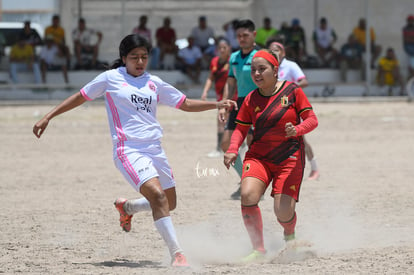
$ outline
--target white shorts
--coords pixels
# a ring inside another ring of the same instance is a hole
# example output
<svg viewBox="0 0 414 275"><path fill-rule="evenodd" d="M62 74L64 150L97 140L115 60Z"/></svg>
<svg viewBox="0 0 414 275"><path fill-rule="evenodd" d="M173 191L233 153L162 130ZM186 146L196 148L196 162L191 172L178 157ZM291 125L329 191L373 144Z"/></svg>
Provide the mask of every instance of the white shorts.
<svg viewBox="0 0 414 275"><path fill-rule="evenodd" d="M114 153L114 159L115 165L134 189L139 192L142 184L154 177L158 177L162 188L164 190L175 187L175 181L169 164L164 151L160 145L153 145L148 148L134 148L123 146L116 146Z"/></svg>

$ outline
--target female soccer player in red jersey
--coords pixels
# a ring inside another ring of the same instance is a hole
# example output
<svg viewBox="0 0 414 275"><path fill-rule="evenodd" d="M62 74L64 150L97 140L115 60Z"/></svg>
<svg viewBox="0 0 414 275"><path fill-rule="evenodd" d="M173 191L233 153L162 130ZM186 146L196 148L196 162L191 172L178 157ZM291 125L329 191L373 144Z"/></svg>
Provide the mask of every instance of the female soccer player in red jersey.
<svg viewBox="0 0 414 275"><path fill-rule="evenodd" d="M241 189L241 206L242 216L253 246L253 252L242 260L247 261L253 261L264 257L266 251L264 247L261 211L258 204L267 187L272 183L271 195L274 199L274 212L278 221L284 229L284 237L286 241L294 239L296 220L295 204L298 200L300 188L304 173L305 159L303 136L317 127L318 121L306 96L301 88L294 83L287 81L278 81L279 60L275 54L266 49L258 51L253 58L251 68L251 76L258 88L253 91L246 97L236 118L237 126L231 138L230 146L224 156L224 163L228 169L235 161L239 148L252 125L254 125L253 140L244 159Z"/></svg>
<svg viewBox="0 0 414 275"><path fill-rule="evenodd" d="M208 77L205 83L201 97L202 100L206 100L208 92L214 82L216 95L216 100L221 101L223 98L224 87L226 83L228 75L229 67L229 60L231 53L231 47L229 42L224 38L220 38L217 43L218 55L214 57L211 61L210 66L210 72ZM218 113L217 120L217 145L216 149L208 154L209 157L219 157L222 151L221 148L221 143L224 131L225 122L221 119ZM237 91L233 97L233 100L237 100Z"/></svg>

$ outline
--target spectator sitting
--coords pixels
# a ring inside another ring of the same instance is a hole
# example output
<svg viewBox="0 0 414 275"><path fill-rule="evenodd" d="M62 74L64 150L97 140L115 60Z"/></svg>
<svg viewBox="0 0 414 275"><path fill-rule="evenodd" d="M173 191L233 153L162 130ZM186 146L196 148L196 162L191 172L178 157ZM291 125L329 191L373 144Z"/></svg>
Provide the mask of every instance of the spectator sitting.
<svg viewBox="0 0 414 275"><path fill-rule="evenodd" d="M61 69L63 73L65 83L68 83L68 78L66 62L66 56L65 56L62 48L63 46L62 44L58 45L54 42L54 37L50 34L45 37L45 44L42 48L40 55L40 66L42 75L42 79L43 83L46 83L46 70L54 70Z"/></svg>
<svg viewBox="0 0 414 275"><path fill-rule="evenodd" d="M67 62L67 67L71 66L70 65L70 53L69 49L66 44L65 35L65 30L61 27L60 23L60 19L59 15L53 15L52 20L52 24L45 29L45 33L44 37L50 36L53 37L54 43L58 46L61 51L61 54L66 58Z"/></svg>
<svg viewBox="0 0 414 275"><path fill-rule="evenodd" d="M353 33L358 43L363 47L365 53L366 43L366 23L365 19L361 18L357 27L354 28ZM379 56L382 50L381 46L375 44L375 40L376 38L374 29L371 26L370 30L371 48L371 67L374 68L375 66L375 62Z"/></svg>
<svg viewBox="0 0 414 275"><path fill-rule="evenodd" d="M41 83L39 64L35 62L34 50L32 46L26 42L23 36L19 36L18 40L16 44L12 46L10 53L10 76L14 84L15 83L19 83L18 75L18 71L32 71L34 75L36 83Z"/></svg>
<svg viewBox="0 0 414 275"><path fill-rule="evenodd" d="M337 62L338 52L333 46L337 39L337 36L335 32L332 28L328 26L326 18L321 18L319 27L316 28L313 33L313 39L315 51L320 59L322 67L337 67Z"/></svg>
<svg viewBox="0 0 414 275"><path fill-rule="evenodd" d="M402 32L403 32L403 46L404 50L407 55L408 59L408 78L414 77L414 15L409 15L407 18L407 23Z"/></svg>
<svg viewBox="0 0 414 275"><path fill-rule="evenodd" d="M78 27L72 31L72 36L74 43L74 50L76 57L77 64L75 68L82 69L87 69L96 67L100 43L102 39L102 32L98 31L92 29L86 28L86 23L84 18L80 18L78 22ZM92 58L85 57L85 55L92 55Z"/></svg>
<svg viewBox="0 0 414 275"><path fill-rule="evenodd" d="M178 60L180 64L181 70L191 78L193 82L199 84L200 82L199 78L200 74L202 54L200 48L194 44L194 38L190 36L187 38L188 42L188 46L178 51Z"/></svg>
<svg viewBox="0 0 414 275"><path fill-rule="evenodd" d="M201 51L203 55L203 59L205 67L208 67L212 58L215 56L215 48L214 44L212 45L209 41L211 38L214 39L214 32L213 28L209 27L207 24L207 20L205 16L199 16L198 26L194 27L191 32L191 37L193 37L194 41L194 45L198 47Z"/></svg>
<svg viewBox="0 0 414 275"><path fill-rule="evenodd" d="M176 39L176 34L175 30L171 26L171 20L169 17L165 17L163 22L163 26L157 29L156 34L157 45L160 51L159 60L156 64L160 63L163 69L175 69L175 57L177 53L177 47L175 43Z"/></svg>
<svg viewBox="0 0 414 275"><path fill-rule="evenodd" d="M35 46L43 45L42 44L42 40L39 35L35 30L31 28L31 22L29 21L25 21L24 24L24 26L22 30L19 35L26 43L27 44L32 46L34 50Z"/></svg>
<svg viewBox="0 0 414 275"><path fill-rule="evenodd" d="M404 84L402 78L400 74L399 63L395 55L393 48L388 48L385 56L380 59L378 63L378 68L377 81L379 86L382 87L385 85L389 87L388 95L392 95L392 87L396 86L400 86L400 95L404 95Z"/></svg>
<svg viewBox="0 0 414 275"><path fill-rule="evenodd" d="M348 36L348 41L341 47L340 58L340 66L339 64L341 76L342 81L347 82L347 69L359 69L361 73L361 80L365 80L365 65L363 59L363 48L356 40L352 34Z"/></svg>
<svg viewBox="0 0 414 275"><path fill-rule="evenodd" d="M271 19L269 17L265 17L263 20L263 27L257 29L256 33L256 37L255 41L258 46L262 48L265 48L266 46L266 42L268 38L277 34L278 30L272 27L271 23Z"/></svg>
<svg viewBox="0 0 414 275"><path fill-rule="evenodd" d="M292 59L302 67L304 66L304 62L306 61L307 52L306 47L306 40L305 33L304 29L300 26L300 20L296 18L292 20L292 25L289 30L289 35L288 33L289 38L287 41L287 47L290 50L286 52L292 54L292 56L287 56Z"/></svg>

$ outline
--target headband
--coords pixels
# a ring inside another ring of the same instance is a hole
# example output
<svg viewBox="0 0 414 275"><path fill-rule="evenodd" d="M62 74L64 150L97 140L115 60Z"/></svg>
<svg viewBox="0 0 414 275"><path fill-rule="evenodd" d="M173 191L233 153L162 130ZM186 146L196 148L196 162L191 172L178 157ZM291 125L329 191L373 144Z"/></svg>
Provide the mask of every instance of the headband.
<svg viewBox="0 0 414 275"><path fill-rule="evenodd" d="M258 57L262 57L263 58L276 67L279 67L279 63L277 59L277 58L270 53L266 51L262 50L258 50L253 57L254 58Z"/></svg>
<svg viewBox="0 0 414 275"><path fill-rule="evenodd" d="M275 44L276 45L284 51L285 51L284 47L281 43L277 42L273 42L270 44Z"/></svg>

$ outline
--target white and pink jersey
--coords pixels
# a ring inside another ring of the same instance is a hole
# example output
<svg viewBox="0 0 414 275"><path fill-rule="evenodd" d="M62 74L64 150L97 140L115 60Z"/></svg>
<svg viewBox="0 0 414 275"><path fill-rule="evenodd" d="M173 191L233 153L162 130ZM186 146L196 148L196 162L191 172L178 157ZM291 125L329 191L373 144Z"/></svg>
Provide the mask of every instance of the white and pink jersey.
<svg viewBox="0 0 414 275"><path fill-rule="evenodd" d="M179 108L186 98L184 94L169 84L161 80L161 79L146 72L142 75L138 77L134 77L128 74L125 67L119 67L119 68L106 71L97 76L96 78L84 86L80 91L84 98L88 100L92 100L101 96L105 96L106 107L113 144L117 147L122 143L123 146L128 145L138 146L142 148L150 145L159 143L163 133L160 125L156 118L157 104L162 104L177 108Z"/></svg>
<svg viewBox="0 0 414 275"><path fill-rule="evenodd" d="M304 73L297 63L291 61L284 58L280 64L278 72L278 76L279 80L285 80L297 83L302 79L306 77Z"/></svg>

